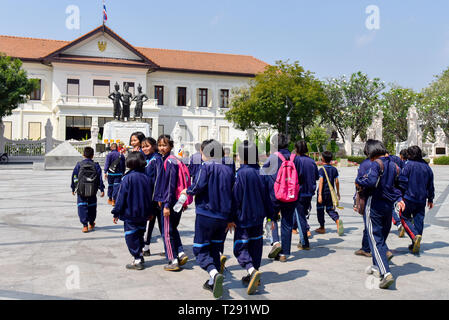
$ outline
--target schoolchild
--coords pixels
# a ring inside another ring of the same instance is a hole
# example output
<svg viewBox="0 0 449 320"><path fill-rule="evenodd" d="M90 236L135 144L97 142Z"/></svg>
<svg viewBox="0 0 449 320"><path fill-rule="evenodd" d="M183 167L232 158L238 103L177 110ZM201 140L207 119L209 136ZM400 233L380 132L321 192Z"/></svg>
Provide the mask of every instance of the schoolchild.
<svg viewBox="0 0 449 320"><path fill-rule="evenodd" d="M395 205L403 211L405 208L405 204L402 200L402 196L400 191L397 187L398 179L398 170L397 166L387 155L387 151L382 142L378 141L369 146L367 151L372 162L371 167L365 175L356 179L356 184L368 191L368 198L366 203L365 214L366 227L368 232L368 238L373 260L373 265L366 271L371 274L376 266L381 278L379 288L383 289L387 289L396 281L390 271L387 254L388 249L386 241L390 231L392 222L392 212Z"/></svg>
<svg viewBox="0 0 449 320"><path fill-rule="evenodd" d="M238 151L241 165L237 172L233 192L234 207L231 216L231 221L235 225L234 242L234 254L241 267L247 271L247 275L242 278L242 282L247 288L247 293L252 294L256 292L260 279L261 273L259 270L261 263L263 244L263 223L265 218L272 219L274 213L266 186L260 173L260 168L258 162L258 151L256 145L245 140L239 147Z"/></svg>
<svg viewBox="0 0 449 320"><path fill-rule="evenodd" d="M142 145L141 147L142 142L145 137L144 133L140 132L135 132L131 134L129 144L132 148L132 151L138 151L142 153L144 155L142 150L141 149Z"/></svg>
<svg viewBox="0 0 449 320"><path fill-rule="evenodd" d="M230 148L224 148L224 151L223 164L228 165L232 170L235 175L236 172L236 168L235 163L232 157L230 157Z"/></svg>
<svg viewBox="0 0 449 320"><path fill-rule="evenodd" d="M214 297L218 298L222 296L223 288L223 276L219 271L221 267L220 260L220 251L225 240L226 233L232 210L232 190L234 183L234 177L232 169L222 163L223 153L222 145L217 141L212 139L203 141L201 148L203 163L194 180L191 186L182 192L187 195L195 196L196 217L195 222L195 230L193 250L197 262L203 270L207 271L210 278L204 283L203 288L212 292Z"/></svg>
<svg viewBox="0 0 449 320"><path fill-rule="evenodd" d="M144 260L142 251L144 244L144 236L146 225L150 215L151 209L151 203L152 187L150 183L149 178L144 172L145 170L146 162L141 152L133 151L128 156L126 160L126 165L129 170L122 179L119 190L116 204L112 210L113 218L113 223L116 224L119 219L124 222L125 240L129 251L134 259L132 263L126 265L126 269L140 270L144 270Z"/></svg>
<svg viewBox="0 0 449 320"><path fill-rule="evenodd" d="M279 201L276 197L274 186L277 181L278 172L281 167L284 160L291 159L291 154L288 148L289 141L287 136L281 133L276 136L274 136L272 141L276 141L276 144L272 143L272 151L274 144L274 149L278 149L278 152L272 153L263 166L261 170L266 186L269 191L270 197L275 214L273 219L277 219L280 212L281 218L281 242L279 242L279 238L276 226L276 222L273 232L273 244L268 256L270 259L274 259L281 262L286 262L291 252L291 242L293 226L293 218L297 205L297 200L289 202ZM298 196L299 191L298 189L298 194L293 196Z"/></svg>
<svg viewBox="0 0 449 320"><path fill-rule="evenodd" d="M336 195L340 201L338 170L330 164L332 159L332 153L328 151L322 152L322 161L324 162L324 166L319 171L319 186L317 192L317 214L320 227L314 231L320 234L325 234L325 223L324 212L325 210L335 223L337 227L337 231L340 236L343 235L344 231L343 223L338 214L332 200L331 191L328 182L328 178L330 183L336 192Z"/></svg>
<svg viewBox="0 0 449 320"><path fill-rule="evenodd" d="M115 205L116 200L119 187L122 177L125 171L125 157L118 151L118 147L117 143L112 143L110 147L111 150L106 157L104 169L104 175L105 181L107 178L108 186L107 194L108 198L108 204Z"/></svg>
<svg viewBox="0 0 449 320"><path fill-rule="evenodd" d="M179 212L175 212L173 208L177 201L176 197L176 193L178 178L178 160L172 156L172 151L174 143L170 136L164 134L158 137L158 150L162 157L160 164L161 177L156 179L154 200L159 202L161 208L161 212L164 246L168 263L164 266L164 270L169 271L181 271L181 266L188 262L188 257L184 251L180 235L178 229L183 210Z"/></svg>
<svg viewBox="0 0 449 320"><path fill-rule="evenodd" d="M196 153L193 154L190 158L190 162L188 167L189 171L192 181L194 181L203 161L202 160L202 156L200 151L201 145L201 143L196 143L195 146Z"/></svg>
<svg viewBox="0 0 449 320"><path fill-rule="evenodd" d="M101 193L101 197L104 197L104 191L105 187L103 183L101 168L99 164L93 161L94 151L91 147L86 147L83 152L84 160L77 163L72 173L71 182L72 195L77 194L77 200L78 214L80 221L83 226L82 230L83 234L94 230L97 211L97 193L99 189Z"/></svg>
<svg viewBox="0 0 449 320"><path fill-rule="evenodd" d="M142 150L145 156L146 164L145 170L145 174L150 178L150 183L153 189L153 193L151 196L152 204L152 208L150 214L150 219L148 222L147 231L145 235L145 244L143 254L145 256L151 256L150 248L149 248L156 219L157 221L160 233L162 235L161 215L161 211L159 207L158 202L153 200L154 194L154 187L155 183L158 173L158 169L162 169L162 157L158 152L156 140L150 137L145 137L142 142Z"/></svg>
<svg viewBox="0 0 449 320"><path fill-rule="evenodd" d="M319 178L318 168L314 160L307 156L308 150L307 143L303 140L296 142L295 147L297 156L294 161L297 168L298 168L300 189L298 202L295 213L296 221L299 221L298 226L300 237L300 241L298 245L298 249L303 250L310 250L309 241L310 233L307 218L311 205L311 201L316 189L316 182Z"/></svg>
<svg viewBox="0 0 449 320"><path fill-rule="evenodd" d="M365 145L363 152L367 157L360 165L357 174L357 178L361 178L367 173L371 166L372 162L368 155L368 146L376 141L372 139L368 139ZM364 225L362 240L362 246L359 250L355 251L355 255L368 257L372 257L371 250L369 245L367 229L366 228L365 215L363 215ZM354 211L357 211L356 205L356 201L357 189L354 198Z"/></svg>
<svg viewBox="0 0 449 320"><path fill-rule="evenodd" d="M417 146L413 146L408 148L407 152L408 156L408 161L401 173L399 180L399 185L404 194L405 209L400 215L401 221L405 231L413 242L408 249L414 253L419 253L423 233L426 202L429 209L433 209L433 200L435 195L434 186L434 179L433 172L429 165L422 159L422 150Z"/></svg>

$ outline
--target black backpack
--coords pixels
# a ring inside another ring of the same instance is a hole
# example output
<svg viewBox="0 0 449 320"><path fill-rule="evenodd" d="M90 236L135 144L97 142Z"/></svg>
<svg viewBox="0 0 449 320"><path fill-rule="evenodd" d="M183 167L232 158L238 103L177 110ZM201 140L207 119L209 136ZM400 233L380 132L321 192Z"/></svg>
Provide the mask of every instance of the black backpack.
<svg viewBox="0 0 449 320"><path fill-rule="evenodd" d="M108 171L109 173L113 173L113 174L117 173L119 165L120 165L121 159L121 155L119 155L119 157L113 161L109 167Z"/></svg>
<svg viewBox="0 0 449 320"><path fill-rule="evenodd" d="M85 162L81 162L78 177L77 194L83 197L91 197L95 196L99 188L99 177L97 173L96 167L96 163L92 161L87 161Z"/></svg>

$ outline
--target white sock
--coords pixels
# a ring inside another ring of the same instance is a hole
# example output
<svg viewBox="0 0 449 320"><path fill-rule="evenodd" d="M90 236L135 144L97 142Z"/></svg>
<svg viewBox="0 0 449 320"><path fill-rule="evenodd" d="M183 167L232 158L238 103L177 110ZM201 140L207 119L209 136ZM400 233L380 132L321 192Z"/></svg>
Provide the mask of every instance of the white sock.
<svg viewBox="0 0 449 320"><path fill-rule="evenodd" d="M210 276L209 285L212 285L214 282L215 275L219 273L218 272L216 269L214 269L209 272Z"/></svg>
<svg viewBox="0 0 449 320"><path fill-rule="evenodd" d="M389 271L388 273L384 274L383 277L384 278L388 276L388 275L392 275L391 274Z"/></svg>
<svg viewBox="0 0 449 320"><path fill-rule="evenodd" d="M256 268L252 267L247 270L247 271L250 276L254 271L255 269Z"/></svg>
<svg viewBox="0 0 449 320"><path fill-rule="evenodd" d="M178 264L178 260L176 259L175 259L171 261L171 264L176 265Z"/></svg>
<svg viewBox="0 0 449 320"><path fill-rule="evenodd" d="M178 254L179 259L184 253L185 252L181 252L179 253Z"/></svg>
<svg viewBox="0 0 449 320"><path fill-rule="evenodd" d="M148 251L149 249L149 245L145 245L144 247L144 251Z"/></svg>
<svg viewBox="0 0 449 320"><path fill-rule="evenodd" d="M134 264L136 264L141 263L141 259L135 259Z"/></svg>
<svg viewBox="0 0 449 320"><path fill-rule="evenodd" d="M274 241L273 246L276 244L280 244L280 242L278 241L276 242L275 243Z"/></svg>

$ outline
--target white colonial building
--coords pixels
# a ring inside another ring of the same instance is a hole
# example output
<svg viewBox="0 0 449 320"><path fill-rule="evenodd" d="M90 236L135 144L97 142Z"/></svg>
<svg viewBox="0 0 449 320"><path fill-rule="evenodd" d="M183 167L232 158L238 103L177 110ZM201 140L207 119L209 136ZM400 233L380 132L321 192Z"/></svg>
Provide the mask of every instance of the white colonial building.
<svg viewBox="0 0 449 320"><path fill-rule="evenodd" d="M108 94L113 91L115 83L119 84L122 93L125 82L129 84L131 93L136 93L139 83L150 99L143 105L144 121L151 125L152 136L156 137L162 133L171 133L178 121L187 149L192 150L193 142L213 137L230 146L236 138L245 139L245 133L236 129L223 117L228 108L228 104L232 88L244 86L258 73L263 71L267 64L251 56L183 51L134 47L106 26L101 26L73 41L62 41L6 36L0 36L0 52L12 57L21 59L29 77L39 80L41 88L32 93L29 101L15 110L12 115L4 118L5 131L4 136L8 139L31 139L36 140L45 138L45 126L49 118L53 128L53 138L59 140L80 140L90 138L92 124L98 124L101 135L104 124L112 120L113 111L112 101L107 98ZM135 104L131 105L131 116Z"/></svg>

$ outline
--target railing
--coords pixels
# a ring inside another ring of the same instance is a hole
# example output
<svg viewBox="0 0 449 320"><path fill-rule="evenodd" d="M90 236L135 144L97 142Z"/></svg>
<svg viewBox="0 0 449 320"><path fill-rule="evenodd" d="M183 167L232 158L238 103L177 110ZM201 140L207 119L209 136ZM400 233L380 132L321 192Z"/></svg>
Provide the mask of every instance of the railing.
<svg viewBox="0 0 449 320"><path fill-rule="evenodd" d="M10 157L41 157L45 155L46 139L36 141L30 140L19 140L15 141L11 140L6 140L4 150Z"/></svg>
<svg viewBox="0 0 449 320"><path fill-rule="evenodd" d="M69 140L69 143L81 154L83 154L85 146L86 147L91 147L92 143L91 139L82 141L73 140Z"/></svg>

